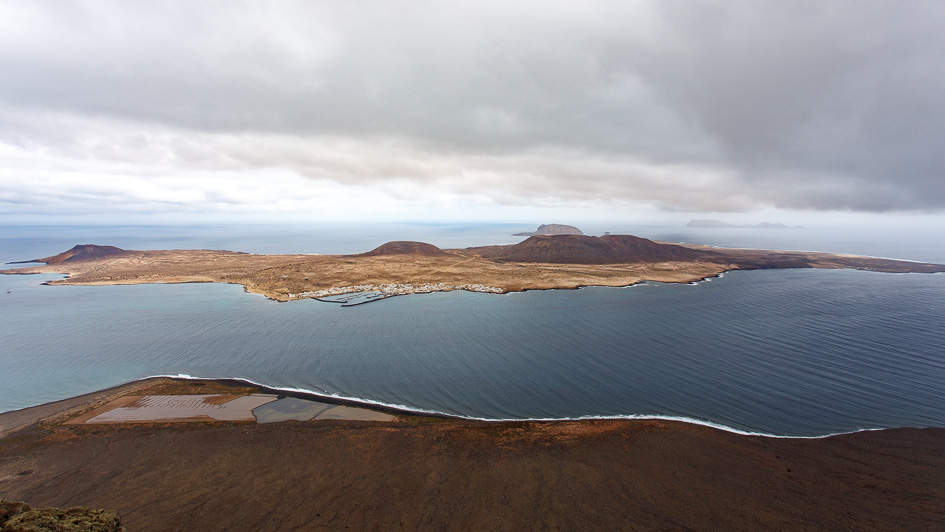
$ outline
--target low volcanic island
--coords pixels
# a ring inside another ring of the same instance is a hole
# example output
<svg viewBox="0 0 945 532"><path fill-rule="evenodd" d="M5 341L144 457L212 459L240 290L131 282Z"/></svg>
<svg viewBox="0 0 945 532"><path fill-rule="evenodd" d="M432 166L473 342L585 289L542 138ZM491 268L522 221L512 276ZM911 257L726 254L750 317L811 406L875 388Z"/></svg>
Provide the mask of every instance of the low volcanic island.
<svg viewBox="0 0 945 532"><path fill-rule="evenodd" d="M0 414L0 499L54 507L84 506L117 510L123 524L134 530L440 529L473 530L566 529L903 530L945 528L945 428L889 429L809 439L747 435L675 421L619 420L492 422L438 418L388 411L239 382L151 378L79 397ZM827 253L730 249L655 241L628 235L532 234L520 244L444 250L422 242L392 242L358 255L263 255L211 250L129 251L110 246L80 245L58 255L30 261L46 263L1 271L6 274L66 273L67 277L46 284L235 283L279 301L313 298L349 305L359 294L371 294L357 303L406 294L458 290L493 293L588 286L624 286L645 281L690 283L732 270L791 268L847 268L885 272L945 273L945 265ZM2 508L28 508L11 502Z"/></svg>
<svg viewBox="0 0 945 532"><path fill-rule="evenodd" d="M261 255L219 250L172 250L132 251L110 246L80 245L57 255L32 260L46 265L0 270L4 274L60 273L69 276L47 283L79 285L211 282L242 284L247 290L280 301L333 296L374 291L384 296L456 290L496 293L546 289L568 289L586 286L626 286L645 281L688 283L719 275L725 271L789 268L843 268L900 273L945 273L945 265L899 260L817 252L729 249L687 244L659 242L630 235L593 236L572 234L532 236L517 244L445 250L424 242L392 241L368 252L352 255Z"/></svg>

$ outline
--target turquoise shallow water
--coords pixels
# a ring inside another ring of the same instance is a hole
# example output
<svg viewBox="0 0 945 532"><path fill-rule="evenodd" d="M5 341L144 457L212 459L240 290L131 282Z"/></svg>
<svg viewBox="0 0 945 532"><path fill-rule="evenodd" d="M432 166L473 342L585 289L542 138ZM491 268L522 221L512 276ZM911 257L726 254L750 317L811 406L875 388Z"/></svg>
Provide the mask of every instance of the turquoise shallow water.
<svg viewBox="0 0 945 532"><path fill-rule="evenodd" d="M789 270L727 273L723 278L692 285L649 283L627 288L589 288L572 291L537 291L499 296L459 292L399 297L351 308L312 301L278 303L244 292L240 286L207 284L92 287L47 287L39 276L4 276L0 323L0 411L25 407L156 374L185 374L202 377L238 377L273 386L296 388L431 411L488 419L643 415L692 418L742 430L787 435L817 435L868 428L945 425L945 275L903 275L848 271ZM159 236L127 228L128 236L94 243L115 243L129 248L201 247L198 236ZM56 245L56 252L88 240L64 242L30 234L16 250L7 240L3 257L31 258ZM426 241L494 238L508 228L491 226L481 231L422 227L414 230ZM191 237L194 246L127 245L119 239L146 244ZM912 258L932 260L939 250L914 247ZM266 246L279 247L272 239L259 238ZM298 246L291 238L281 245Z"/></svg>

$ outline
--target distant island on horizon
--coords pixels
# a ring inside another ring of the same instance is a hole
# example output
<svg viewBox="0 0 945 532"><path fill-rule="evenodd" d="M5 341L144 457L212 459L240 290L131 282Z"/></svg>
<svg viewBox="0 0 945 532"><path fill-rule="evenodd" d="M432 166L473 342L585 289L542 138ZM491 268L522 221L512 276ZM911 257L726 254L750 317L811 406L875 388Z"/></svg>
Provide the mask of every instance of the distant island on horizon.
<svg viewBox="0 0 945 532"><path fill-rule="evenodd" d="M584 233L579 229L573 226L560 224L542 224L533 232L522 232L513 234L512 236L540 236L563 235L584 235Z"/></svg>
<svg viewBox="0 0 945 532"><path fill-rule="evenodd" d="M710 219L692 219L687 223L687 227L696 228L749 228L772 229L794 229L803 228L803 226L791 226L781 223L762 222L757 224L747 224L743 225L735 224L731 224L723 221Z"/></svg>
<svg viewBox="0 0 945 532"><path fill-rule="evenodd" d="M558 234L545 236L532 236L517 244L445 249L424 242L392 241L367 252L353 255L261 255L219 250L171 250L137 251L91 244L77 246L57 255L32 260L46 265L0 270L4 274L62 273L68 277L47 282L51 285L95 285L212 282L242 284L247 292L261 294L278 301L312 298L338 303L357 304L399 295L460 290L489 293L500 293L547 289L571 289L587 286L627 286L645 281L692 283L733 270L801 268L852 269L900 273L924 273L945 272L945 265L820 252L732 249L681 243L659 242L631 235L608 235ZM348 294L372 293L366 300L352 301Z"/></svg>

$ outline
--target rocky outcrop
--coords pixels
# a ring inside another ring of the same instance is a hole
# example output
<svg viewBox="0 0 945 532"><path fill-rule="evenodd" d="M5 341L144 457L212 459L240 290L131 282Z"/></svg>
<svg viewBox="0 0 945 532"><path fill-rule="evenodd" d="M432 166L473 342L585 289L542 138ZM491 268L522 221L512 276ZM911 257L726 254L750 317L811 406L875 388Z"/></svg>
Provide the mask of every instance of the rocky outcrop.
<svg viewBox="0 0 945 532"><path fill-rule="evenodd" d="M66 509L52 508L32 508L26 503L0 500L0 532L125 532L124 528L117 512L102 510L96 510L85 507L74 507Z"/></svg>

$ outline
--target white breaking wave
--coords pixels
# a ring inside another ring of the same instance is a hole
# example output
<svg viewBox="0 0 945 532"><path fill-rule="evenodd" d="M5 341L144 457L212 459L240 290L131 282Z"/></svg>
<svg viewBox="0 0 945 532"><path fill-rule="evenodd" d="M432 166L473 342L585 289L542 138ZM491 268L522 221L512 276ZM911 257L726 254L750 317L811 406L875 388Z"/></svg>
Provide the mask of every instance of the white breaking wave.
<svg viewBox="0 0 945 532"><path fill-rule="evenodd" d="M848 431L812 436L793 436L745 430L702 419L683 416L630 414L624 415L590 415L574 417L514 418L485 418L445 412L374 400L341 395L325 391L315 391L303 388L274 386L239 377L198 377L187 374L155 375L138 379L139 381L157 377L191 380L229 380L243 382L273 390L298 393L319 397L344 401L362 405L382 407L417 414L428 414L456 419L496 423L507 422L556 422L602 420L646 420L673 421L708 427L740 435L784 439L821 439L840 435L883 430L888 428L864 428Z"/></svg>

